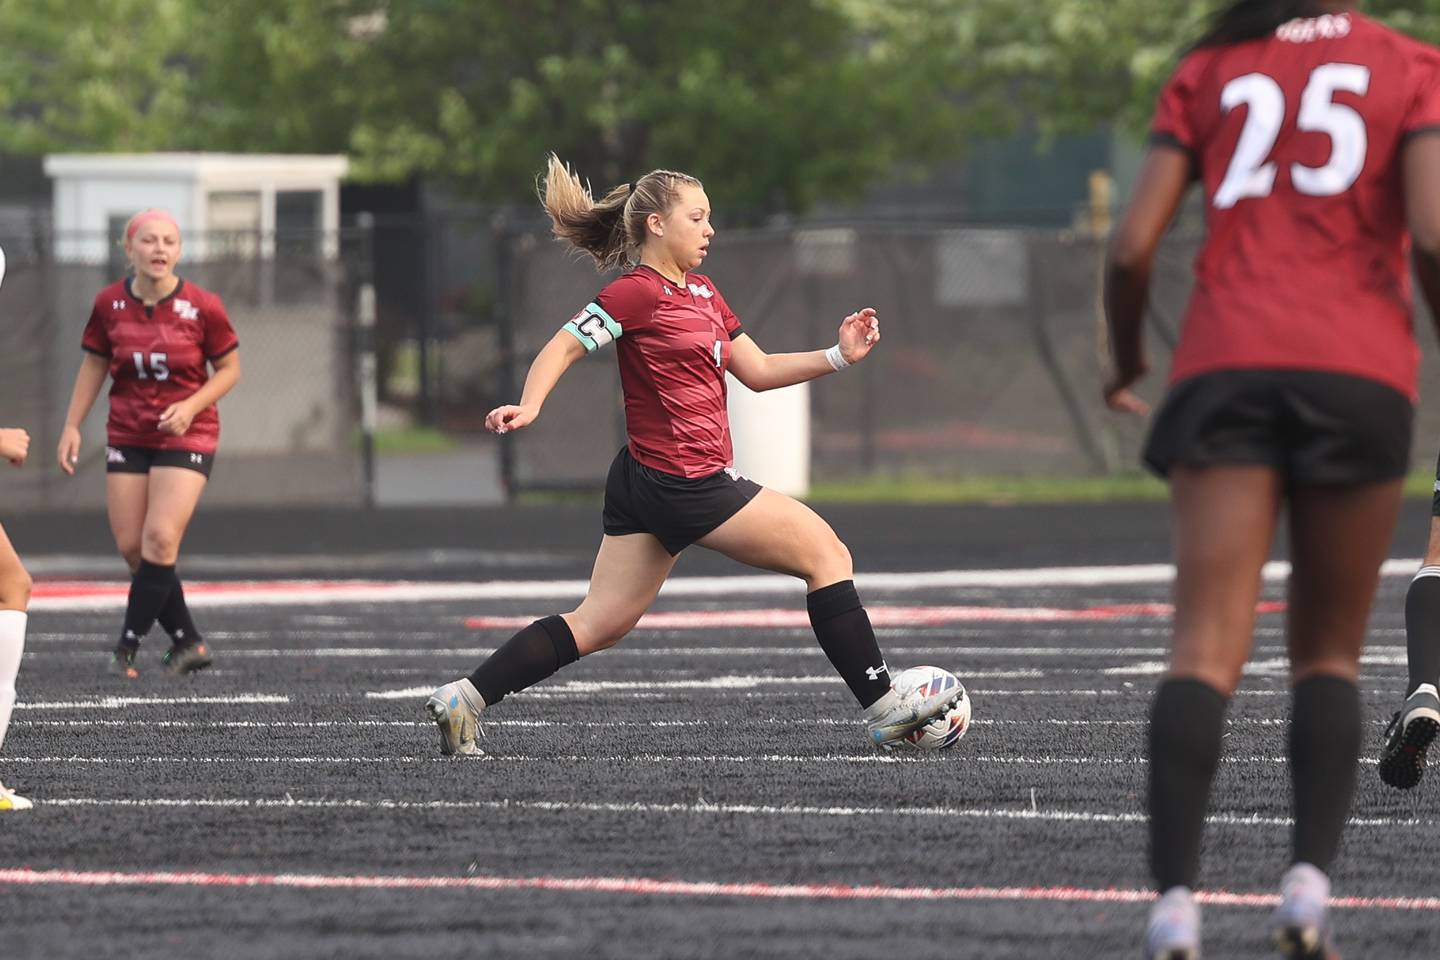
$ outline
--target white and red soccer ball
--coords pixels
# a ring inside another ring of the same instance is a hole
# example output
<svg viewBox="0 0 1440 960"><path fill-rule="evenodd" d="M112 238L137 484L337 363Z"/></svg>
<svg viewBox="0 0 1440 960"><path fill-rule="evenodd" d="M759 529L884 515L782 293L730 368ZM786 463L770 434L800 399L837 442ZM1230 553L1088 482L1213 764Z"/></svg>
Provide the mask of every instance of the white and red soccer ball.
<svg viewBox="0 0 1440 960"><path fill-rule="evenodd" d="M893 687L903 698L917 689L926 698L958 687L958 700L947 711L903 738L902 745L924 750L941 750L951 747L964 737L970 726L972 715L972 706L968 694L960 680L950 672L934 666L918 666L905 669L893 679Z"/></svg>

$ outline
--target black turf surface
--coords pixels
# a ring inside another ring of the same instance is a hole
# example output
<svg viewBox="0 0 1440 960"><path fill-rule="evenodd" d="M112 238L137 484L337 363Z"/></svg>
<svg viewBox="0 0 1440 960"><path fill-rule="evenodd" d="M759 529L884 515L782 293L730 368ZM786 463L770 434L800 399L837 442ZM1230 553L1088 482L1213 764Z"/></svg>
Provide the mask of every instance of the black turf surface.
<svg viewBox="0 0 1440 960"><path fill-rule="evenodd" d="M118 614L34 614L18 709L0 764L0 777L40 801L33 814L0 819L0 868L352 875L647 878L659 880L936 887L1145 887L1143 723L1155 677L1141 669L1164 659L1165 621L1153 618L1071 623L971 623L881 632L891 665L933 662L954 669L970 686L978 723L949 755L898 760L873 753L862 739L848 695L805 630L647 630L493 710L483 759L441 760L417 695L383 700L365 693L431 686L465 672L505 631L466 632L466 615L537 615L568 605L528 601L208 609L197 614L219 654L216 669L191 681L165 681L158 672L159 644L146 647L142 682L123 688L100 669ZM491 957L1135 957L1146 907L1139 904L722 898L528 890L354 891L261 888L0 886L0 956ZM1253 671L1236 700L1212 810L1202 884L1233 891L1269 893L1286 864L1288 799L1283 720L1288 712L1279 616L1262 616ZM1355 817L1334 876L1337 896L1434 896L1437 783L1403 795L1380 785L1371 760L1403 677L1402 578L1385 579L1363 682L1368 724ZM1077 607L1166 600L1168 588L1157 586L866 593L867 603ZM1436 912L1357 910L1336 913L1346 959L1434 957ZM1207 957L1269 956L1264 908L1207 907ZM662 598L661 611L803 606L794 597ZM251 694L289 698L286 702L92 705L103 697L225 698ZM922 534L908 569L957 567ZM339 649L460 651L456 653L340 656ZM230 806L132 806L149 800L227 802ZM1163 542L1137 550L1136 562L1164 559ZM693 572L745 572L704 558ZM727 688L686 685L736 677ZM1044 563L1066 562L1052 546ZM1096 562L1074 550L1068 563Z"/></svg>

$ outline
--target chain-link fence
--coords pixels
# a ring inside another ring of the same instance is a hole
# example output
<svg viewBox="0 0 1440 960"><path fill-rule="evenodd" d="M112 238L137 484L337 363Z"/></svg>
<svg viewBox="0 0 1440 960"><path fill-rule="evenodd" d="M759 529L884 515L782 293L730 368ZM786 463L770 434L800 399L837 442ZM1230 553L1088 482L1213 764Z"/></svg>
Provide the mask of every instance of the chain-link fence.
<svg viewBox="0 0 1440 960"><path fill-rule="evenodd" d="M226 504L358 504L365 499L355 393L354 308L357 283L373 278L378 290L381 427L400 431L426 424L461 440L477 461L496 461L510 491L599 487L625 432L617 369L610 351L575 365L557 387L535 427L501 440L482 434L483 414L495 404L517 400L528 366L545 341L608 281L537 229L510 230L480 214L380 218L372 230L284 237L228 234L188 238L181 274L223 296L240 337L244 380L222 403L221 452L206 502ZM884 321L884 344L863 365L815 384L810 394L812 477L816 482L907 476L1080 475L1136 471L1144 423L1107 412L1099 398L1106 350L1099 301L1103 242L1076 232L982 228L887 228L871 224L721 233L705 266L758 344L770 352L816 349L833 343L840 318L860 306L874 305ZM79 359L79 338L95 293L124 269L111 244L30 232L0 239L10 263L0 297L0 424L25 426L34 436L31 468L4 476L3 507L96 507L103 502L104 397L87 422L80 477L67 479L52 462ZM1157 401L1188 292L1197 237L1183 232L1166 241L1157 264L1147 333L1153 372L1140 392ZM1421 404L1417 460L1427 460L1440 429L1440 404ZM1421 387L1426 397L1440 396L1440 359L1427 347Z"/></svg>
<svg viewBox="0 0 1440 960"><path fill-rule="evenodd" d="M216 469L206 494L206 503L227 505L359 503L362 495L352 352L354 287L370 258L368 235L357 233L267 235L220 233L186 236L180 275L222 296L240 341L243 380L221 403L222 434ZM80 338L97 292L123 274L124 262L111 239L95 236L54 236L38 231L0 239L8 260L0 306L0 424L26 427L32 435L31 464L4 479L4 505L8 508L95 508L103 504L105 389L84 425L80 467L74 479L61 474L54 456L81 356Z"/></svg>
<svg viewBox="0 0 1440 960"><path fill-rule="evenodd" d="M756 342L769 352L814 349L833 343L840 318L860 306L875 305L883 320L884 344L859 368L818 382L811 392L812 477L819 482L893 476L1081 475L1137 471L1145 423L1107 411L1100 397L1107 351L1100 302L1104 241L1072 232L994 229L892 229L864 226L722 234L705 265ZM614 358L595 357L573 367L548 401L541 422L509 441L514 488L596 487L625 434ZM502 300L510 362L497 381L516 396L529 362L559 326L602 287L606 279L539 234L513 237ZM1152 401L1160 398L1189 289L1198 236L1182 231L1163 245L1156 267L1147 337L1153 372L1140 391ZM1417 458L1423 461L1440 430L1440 404L1421 409ZM1440 395L1440 362L1428 348L1422 378L1427 396Z"/></svg>

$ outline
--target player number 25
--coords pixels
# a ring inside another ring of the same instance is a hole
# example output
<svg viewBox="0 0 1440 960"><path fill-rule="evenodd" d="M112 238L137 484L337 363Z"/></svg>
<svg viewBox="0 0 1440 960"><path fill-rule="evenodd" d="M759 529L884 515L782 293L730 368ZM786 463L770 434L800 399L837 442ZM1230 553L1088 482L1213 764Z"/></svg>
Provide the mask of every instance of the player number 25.
<svg viewBox="0 0 1440 960"><path fill-rule="evenodd" d="M139 380L152 379L159 381L167 380L170 372L167 365L168 357L167 353L150 353L147 366L145 354L136 350L133 354L133 359Z"/></svg>
<svg viewBox="0 0 1440 960"><path fill-rule="evenodd" d="M1328 63L1314 69L1301 96L1297 125L1301 131L1327 134L1332 142L1331 156L1322 167L1310 167L1297 162L1290 165L1291 183L1298 192L1314 196L1333 196L1345 192L1355 183L1363 169L1368 149L1368 136L1364 119L1354 108L1333 101L1337 91L1366 96L1370 82L1370 69L1356 64ZM1278 139L1286 114L1285 94L1279 84L1265 73L1252 73L1234 79L1224 86L1220 102L1226 113L1244 104L1248 111L1233 158L1212 202L1217 209L1230 209L1243 199L1269 196L1274 188L1278 164L1266 161Z"/></svg>

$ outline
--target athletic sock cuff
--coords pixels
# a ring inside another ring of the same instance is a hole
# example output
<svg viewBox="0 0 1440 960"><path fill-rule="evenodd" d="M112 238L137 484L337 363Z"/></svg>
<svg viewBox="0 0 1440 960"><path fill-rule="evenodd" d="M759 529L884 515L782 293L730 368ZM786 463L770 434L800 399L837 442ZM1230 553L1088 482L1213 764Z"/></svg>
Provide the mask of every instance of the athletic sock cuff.
<svg viewBox="0 0 1440 960"><path fill-rule="evenodd" d="M557 669L579 660L578 648L572 631L562 616L552 615L537 621L537 625L548 635L554 649Z"/></svg>
<svg viewBox="0 0 1440 960"><path fill-rule="evenodd" d="M1218 704L1222 707L1228 703L1228 697L1217 688L1204 681L1191 677L1174 677L1164 680L1159 688L1159 692L1176 701L1182 701L1189 705L1202 706Z"/></svg>
<svg viewBox="0 0 1440 960"><path fill-rule="evenodd" d="M1330 674L1318 674L1306 678L1294 685L1293 696L1297 699L1303 696L1314 696L1326 699L1337 696L1358 699L1359 693L1357 684L1350 679Z"/></svg>
<svg viewBox="0 0 1440 960"><path fill-rule="evenodd" d="M161 565L142 559L135 574L135 579L144 582L166 582L175 577L176 565Z"/></svg>
<svg viewBox="0 0 1440 960"><path fill-rule="evenodd" d="M817 589L807 595L807 608L812 625L822 623L841 615L863 607L854 584L853 580L845 580Z"/></svg>

